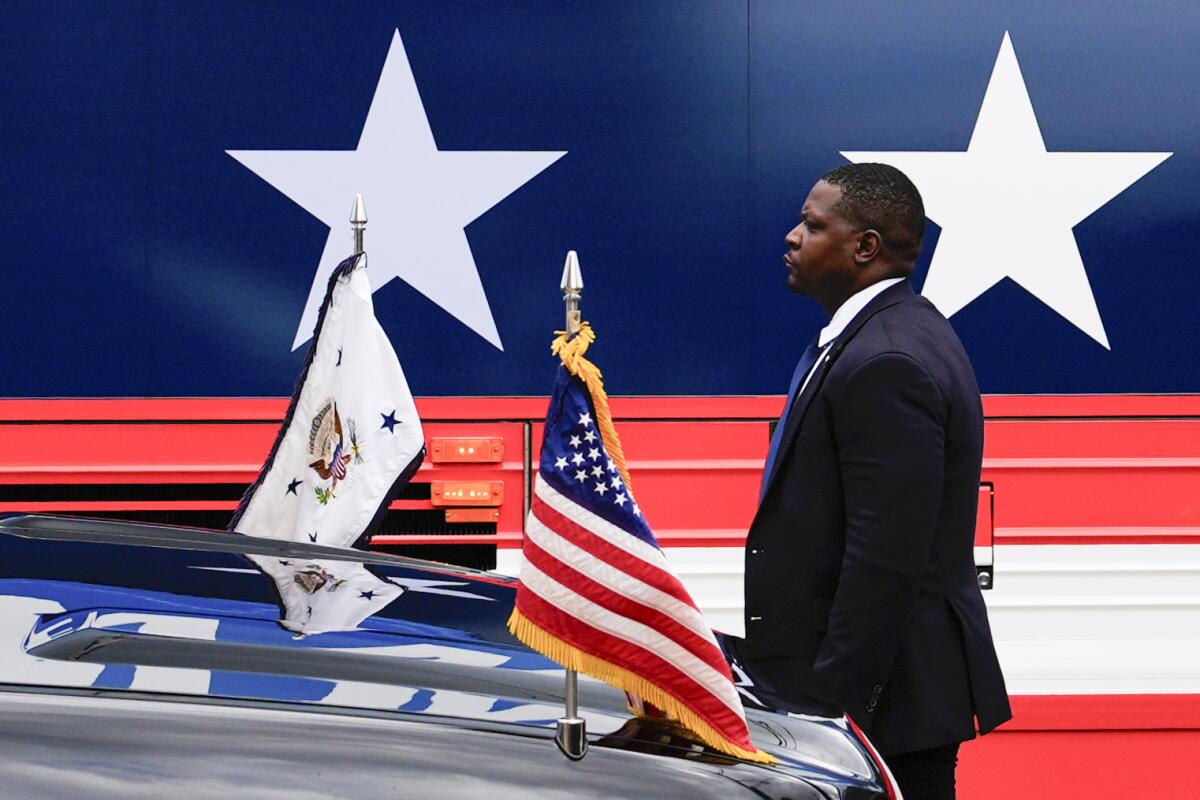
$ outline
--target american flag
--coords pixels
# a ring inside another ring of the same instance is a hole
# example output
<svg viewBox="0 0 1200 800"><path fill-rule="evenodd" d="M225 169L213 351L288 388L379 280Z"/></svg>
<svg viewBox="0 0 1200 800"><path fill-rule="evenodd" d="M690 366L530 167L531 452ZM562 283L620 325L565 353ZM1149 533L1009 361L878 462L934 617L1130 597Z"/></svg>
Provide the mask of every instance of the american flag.
<svg viewBox="0 0 1200 800"><path fill-rule="evenodd" d="M727 663L708 625L680 580L674 575L630 488L622 454L611 425L598 423L596 409L607 415L607 402L565 367L560 367L549 411L531 509L527 520L519 588L510 628L528 645L571 668L605 680L665 711L715 749L751 760L771 761L751 743L744 712Z"/></svg>
<svg viewBox="0 0 1200 800"><path fill-rule="evenodd" d="M345 478L347 474L346 459L343 458L343 449L341 444L336 444L330 466L330 470L331 474L340 480Z"/></svg>

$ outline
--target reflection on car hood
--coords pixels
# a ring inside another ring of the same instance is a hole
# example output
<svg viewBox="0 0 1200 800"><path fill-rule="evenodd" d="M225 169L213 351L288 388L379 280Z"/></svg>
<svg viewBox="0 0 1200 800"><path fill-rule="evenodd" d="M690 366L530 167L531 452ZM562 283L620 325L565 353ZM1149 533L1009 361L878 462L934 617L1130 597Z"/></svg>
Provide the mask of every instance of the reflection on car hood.
<svg viewBox="0 0 1200 800"><path fill-rule="evenodd" d="M564 670L518 642L506 629L516 587L513 579L474 570L378 554L265 540L225 533L125 523L32 516L0 518L0 684L151 693L211 699L264 701L454 719L466 724L511 725L551 731L562 713ZM820 780L873 788L877 777L871 762L842 720L797 717L765 710L748 711L755 743L780 757L786 769ZM682 731L631 717L623 692L581 675L581 709L594 744L696 755L702 749Z"/></svg>

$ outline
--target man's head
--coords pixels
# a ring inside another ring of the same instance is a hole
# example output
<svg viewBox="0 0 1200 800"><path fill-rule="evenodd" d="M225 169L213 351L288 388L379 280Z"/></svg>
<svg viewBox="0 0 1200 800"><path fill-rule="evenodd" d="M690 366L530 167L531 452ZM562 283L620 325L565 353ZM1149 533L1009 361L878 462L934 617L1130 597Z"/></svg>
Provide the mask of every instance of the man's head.
<svg viewBox="0 0 1200 800"><path fill-rule="evenodd" d="M901 171L888 165L867 163L845 165L829 172L813 187L801 210L801 222L785 237L789 249L785 257L789 272L788 284L792 290L815 298L832 314L845 300L858 291L883 279L910 275L920 251L925 221L923 205L918 190Z"/></svg>

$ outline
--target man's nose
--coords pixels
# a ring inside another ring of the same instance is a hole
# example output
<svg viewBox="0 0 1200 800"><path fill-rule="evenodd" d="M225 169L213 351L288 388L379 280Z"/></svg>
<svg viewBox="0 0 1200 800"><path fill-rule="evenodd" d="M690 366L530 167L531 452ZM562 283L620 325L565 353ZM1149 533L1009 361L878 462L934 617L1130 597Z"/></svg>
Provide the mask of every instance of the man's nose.
<svg viewBox="0 0 1200 800"><path fill-rule="evenodd" d="M798 225L790 231L785 238L785 241L789 248L794 249L800 249L802 242L802 225Z"/></svg>

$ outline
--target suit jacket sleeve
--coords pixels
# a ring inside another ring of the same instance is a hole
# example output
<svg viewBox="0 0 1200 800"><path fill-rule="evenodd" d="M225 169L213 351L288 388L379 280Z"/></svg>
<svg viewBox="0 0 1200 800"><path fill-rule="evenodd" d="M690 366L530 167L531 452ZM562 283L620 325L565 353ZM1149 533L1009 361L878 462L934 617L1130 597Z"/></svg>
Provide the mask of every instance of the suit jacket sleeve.
<svg viewBox="0 0 1200 800"><path fill-rule="evenodd" d="M936 384L916 361L904 354L886 353L875 356L858 367L833 403L833 426L843 484L846 523L844 556L838 586L830 611L828 629L813 667L819 680L834 693L834 699L862 726L868 729L916 597L918 581L931 556L943 490L946 404Z"/></svg>

